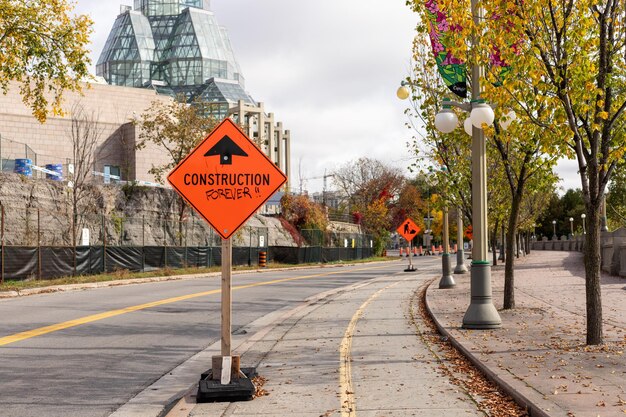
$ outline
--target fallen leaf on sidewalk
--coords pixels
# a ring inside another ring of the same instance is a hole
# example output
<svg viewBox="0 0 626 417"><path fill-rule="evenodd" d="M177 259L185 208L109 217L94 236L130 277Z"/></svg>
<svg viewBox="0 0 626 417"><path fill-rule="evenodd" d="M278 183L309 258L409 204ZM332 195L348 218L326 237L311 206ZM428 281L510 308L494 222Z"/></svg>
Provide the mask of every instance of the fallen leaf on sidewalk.
<svg viewBox="0 0 626 417"><path fill-rule="evenodd" d="M253 383L255 387L255 391L254 398L262 397L264 396L268 396L269 392L262 388L267 381L267 379L259 375L255 376L257 377L252 378L252 383Z"/></svg>
<svg viewBox="0 0 626 417"><path fill-rule="evenodd" d="M525 410L515 403L512 398L500 391L498 387L491 382L474 367L465 356L455 349L447 338L439 335L437 328L426 310L425 303L425 293L426 285L416 292L410 303L410 314L411 322L419 335L437 359L442 373L448 377L452 383L460 387L474 399L481 410L485 411L489 415L501 417L522 417L528 415ZM488 342L495 335L483 333L481 339ZM428 332L424 327L431 331Z"/></svg>

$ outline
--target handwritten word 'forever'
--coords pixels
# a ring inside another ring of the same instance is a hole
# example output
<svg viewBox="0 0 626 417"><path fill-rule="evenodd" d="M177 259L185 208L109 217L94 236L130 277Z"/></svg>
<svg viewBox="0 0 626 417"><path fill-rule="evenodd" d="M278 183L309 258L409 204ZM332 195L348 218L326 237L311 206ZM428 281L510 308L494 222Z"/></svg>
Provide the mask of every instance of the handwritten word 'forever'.
<svg viewBox="0 0 626 417"><path fill-rule="evenodd" d="M252 199L248 186L243 188L229 188L209 189L206 193L207 200L216 200L220 199L233 200L240 200L246 198Z"/></svg>

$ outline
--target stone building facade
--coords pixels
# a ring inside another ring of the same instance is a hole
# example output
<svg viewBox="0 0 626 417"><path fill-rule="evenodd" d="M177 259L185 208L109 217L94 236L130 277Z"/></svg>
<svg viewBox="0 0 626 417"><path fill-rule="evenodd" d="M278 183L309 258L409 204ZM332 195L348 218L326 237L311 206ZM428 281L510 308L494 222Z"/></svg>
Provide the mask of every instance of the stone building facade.
<svg viewBox="0 0 626 417"><path fill-rule="evenodd" d="M135 145L138 138L135 126L130 121L135 115L140 116L154 101L171 102L171 97L158 95L154 90L114 86L103 84L84 84L82 94L71 92L65 94L64 114L60 116L50 115L45 123L40 123L33 117L29 108L23 104L17 84L11 84L8 93L0 96L0 157L4 171L12 171L14 160L24 158L31 159L33 164L42 167L48 164L64 164L64 174L72 162L73 153L71 136L73 111L79 106L95 122L100 133L95 158L94 172L118 174L125 180L153 181L153 177L148 173L153 164L159 165L167 161L167 155L153 145L136 152Z"/></svg>
<svg viewBox="0 0 626 417"><path fill-rule="evenodd" d="M131 119L144 113L155 100L165 102L175 99L192 103L196 100L212 103L211 115L217 119L231 117L289 178L291 135L275 117L273 113L267 113L263 103L258 103L245 90L244 78L237 62L225 28L219 26L207 0L136 0L134 9L124 5L118 15L96 66L100 82L85 84L82 94L69 92L65 95L64 116L51 115L45 124L40 124L32 117L30 109L23 105L17 84L11 84L7 95L0 95L0 157L3 171L12 171L15 159L31 159L34 165L64 164L66 174L72 158L71 126L73 112L79 105L101 128L94 171L102 175L111 174L124 180L153 182L154 178L148 172L153 165L161 165L167 162L167 153L151 145L136 151L138 132Z"/></svg>

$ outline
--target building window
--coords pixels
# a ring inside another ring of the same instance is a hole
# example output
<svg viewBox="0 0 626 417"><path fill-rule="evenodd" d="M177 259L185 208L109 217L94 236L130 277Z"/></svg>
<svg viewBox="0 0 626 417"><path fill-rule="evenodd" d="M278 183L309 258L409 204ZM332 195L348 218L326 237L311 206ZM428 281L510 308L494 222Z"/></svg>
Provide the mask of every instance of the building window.
<svg viewBox="0 0 626 417"><path fill-rule="evenodd" d="M106 184L119 182L121 179L121 170L119 166L105 165L104 168L104 183Z"/></svg>

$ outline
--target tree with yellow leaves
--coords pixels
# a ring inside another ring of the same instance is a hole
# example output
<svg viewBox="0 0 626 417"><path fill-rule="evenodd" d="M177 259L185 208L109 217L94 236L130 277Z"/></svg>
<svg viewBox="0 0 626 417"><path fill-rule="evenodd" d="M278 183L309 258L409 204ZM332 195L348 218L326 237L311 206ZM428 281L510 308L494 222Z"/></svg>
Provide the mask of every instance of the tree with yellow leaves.
<svg viewBox="0 0 626 417"><path fill-rule="evenodd" d="M457 62L476 63L488 68L486 88L481 96L492 102L513 99L531 123L545 129L544 135L549 136L558 133L539 150L548 153L562 153L577 159L589 226L584 253L586 277L587 323L587 344L599 344L603 342L600 282L600 229L601 207L606 187L615 168L626 152L624 112L626 108L626 8L623 0L473 0L484 12L485 19L475 23L471 17L470 0L429 0L445 18L448 27L446 45ZM537 113L538 108L548 109L550 117L546 120ZM425 6L422 0L411 0L416 10ZM470 49L468 40L474 40Z"/></svg>
<svg viewBox="0 0 626 417"><path fill-rule="evenodd" d="M49 113L60 114L64 90L80 91L80 81L89 75L88 66L90 62L87 48L92 22L88 16L83 15L75 16L71 14L74 8L74 3L63 0L0 0L0 87L5 95L11 82L15 82L19 89L24 103L31 108L33 115L41 122L45 121Z"/></svg>
<svg viewBox="0 0 626 417"><path fill-rule="evenodd" d="M619 161L623 159L626 148L624 132L626 101L626 8L623 0L592 1L588 0L535 0L513 3L499 0L495 13L508 13L511 29L500 36L492 36L493 42L501 47L513 42L513 33L524 41L517 41L517 51L509 50L504 58L525 75L524 83L533 87L538 92L536 100L557 103L560 116L553 124L569 132L568 137L555 145L567 154L576 156L587 214L588 230L584 253L586 280L587 318L587 344L599 344L603 343L601 290L600 231L601 209L606 187ZM507 89L519 102L524 102L519 78L510 82ZM534 120L535 124L541 125L541 120Z"/></svg>

